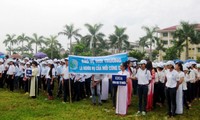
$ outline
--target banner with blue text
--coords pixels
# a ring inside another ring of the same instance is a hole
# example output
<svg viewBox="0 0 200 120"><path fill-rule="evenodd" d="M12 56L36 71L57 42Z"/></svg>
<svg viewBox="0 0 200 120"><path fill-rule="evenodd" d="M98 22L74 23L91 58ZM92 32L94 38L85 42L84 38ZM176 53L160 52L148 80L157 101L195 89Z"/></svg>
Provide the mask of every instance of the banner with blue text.
<svg viewBox="0 0 200 120"><path fill-rule="evenodd" d="M107 56L91 57L80 56L70 55L69 58L69 72L72 73L87 73L104 74L115 74L119 72L120 70L120 64L128 60L128 57L127 53L119 53L121 54L116 54Z"/></svg>

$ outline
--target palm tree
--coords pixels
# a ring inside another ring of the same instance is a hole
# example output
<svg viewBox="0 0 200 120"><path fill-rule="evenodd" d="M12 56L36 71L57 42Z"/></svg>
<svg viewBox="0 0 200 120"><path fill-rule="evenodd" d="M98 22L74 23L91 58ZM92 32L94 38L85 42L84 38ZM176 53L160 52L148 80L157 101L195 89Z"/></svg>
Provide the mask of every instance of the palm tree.
<svg viewBox="0 0 200 120"><path fill-rule="evenodd" d="M23 33L21 35L17 37L18 42L21 43L22 43L21 49L22 47L21 51L22 55L24 52L24 48L23 50L24 46L24 42L28 42L29 41L29 37L27 36Z"/></svg>
<svg viewBox="0 0 200 120"><path fill-rule="evenodd" d="M62 47L62 46L57 39L57 36L53 36L51 34L49 38L46 38L46 42L47 44L51 49L51 58L53 58L53 50L56 49L57 50Z"/></svg>
<svg viewBox="0 0 200 120"><path fill-rule="evenodd" d="M73 38L77 40L78 43L80 37L81 38L82 37L81 34L79 34L80 29L75 29L73 24L69 25L65 25L64 28L63 32L59 32L58 35L62 35L60 34L65 35L69 38L67 39L70 40L70 54L72 54L72 38Z"/></svg>
<svg viewBox="0 0 200 120"><path fill-rule="evenodd" d="M103 38L105 35L102 33L98 31L102 28L103 24L94 24L93 26L89 24L85 24L85 26L88 30L89 34L88 34L82 38L85 40L89 43L90 43L90 49L92 49L93 56L96 56L96 50L95 50L98 45L96 45L100 42L103 42L104 41Z"/></svg>
<svg viewBox="0 0 200 120"><path fill-rule="evenodd" d="M150 50L150 60L152 60L152 44L155 43L156 39L155 41L156 37L155 34L158 28L157 26L150 28L146 26L143 26L142 29L144 29L146 33L146 35L142 38L144 39L148 42L149 40Z"/></svg>
<svg viewBox="0 0 200 120"><path fill-rule="evenodd" d="M149 47L148 44L147 39L145 37L141 37L139 41L139 45L142 46L143 50L144 53L144 48L147 47L148 48Z"/></svg>
<svg viewBox="0 0 200 120"><path fill-rule="evenodd" d="M17 35L13 34L12 35L6 34L6 38L7 37L3 42L5 45L6 47L9 43L10 45L8 49L10 56L11 54L13 44L17 43L17 41L15 37Z"/></svg>
<svg viewBox="0 0 200 120"><path fill-rule="evenodd" d="M176 30L173 36L173 37L177 39L183 43L185 43L185 47L186 53L185 58L188 59L189 57L188 45L190 41L191 44L196 44L200 43L200 41L198 35L199 37L198 33L199 34L196 30L195 32L195 28L196 24L189 24L188 22L182 21L180 23L180 27Z"/></svg>
<svg viewBox="0 0 200 120"><path fill-rule="evenodd" d="M115 25L115 27L114 25L115 29L114 34L109 35L109 38L111 42L111 46L118 49L118 52L122 52L121 51L124 46L129 47L130 45L129 40L128 42L128 38L129 38L127 34L125 34L126 28L120 27L119 27Z"/></svg>
<svg viewBox="0 0 200 120"><path fill-rule="evenodd" d="M37 49L39 45L41 48L42 44L46 44L46 43L43 36L39 36L35 33L33 33L33 37L31 38L30 39L30 43L28 44L35 44L36 46L36 54L38 51L37 50L39 49Z"/></svg>

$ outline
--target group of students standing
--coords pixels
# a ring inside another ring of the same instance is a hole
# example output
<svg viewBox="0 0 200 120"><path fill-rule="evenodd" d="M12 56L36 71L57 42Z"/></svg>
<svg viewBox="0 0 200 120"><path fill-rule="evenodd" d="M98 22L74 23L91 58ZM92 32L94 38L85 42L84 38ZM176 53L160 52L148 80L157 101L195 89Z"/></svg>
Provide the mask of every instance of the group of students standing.
<svg viewBox="0 0 200 120"><path fill-rule="evenodd" d="M135 115L146 115L147 112L152 110L159 106L161 107L167 103L168 109L168 114L170 117L179 114L183 114L183 105L186 109L190 109L192 101L200 97L200 65L194 62L187 63L183 64L179 62L175 63L173 61L169 61L165 63L153 63L148 60L141 60L135 67L131 61L124 62L120 66L120 70L117 75L125 75L127 79L125 86L112 86L112 75L94 74L69 74L68 67L68 59L54 60L46 58L41 59L37 60L31 60L28 58L21 60L15 60L8 57L4 59L0 59L0 88L2 88L6 85L12 91L20 89L24 90L25 94L29 94L31 98L35 98L42 91L47 92L47 100L54 100L54 95L56 92L56 97L63 98L63 103L65 103L71 99L74 101L78 101L82 99L92 97L92 104L96 105L98 101L98 105L102 105L102 101L108 99L109 93L111 93L112 102L116 112L116 114L123 116L127 114L128 107L132 104L132 100L133 94L137 94L138 98L138 111ZM54 91L54 85L56 81L58 86L57 92ZM98 100L96 102L96 96L98 96Z"/></svg>
<svg viewBox="0 0 200 120"><path fill-rule="evenodd" d="M200 97L200 65L195 62L190 62L184 64L180 62L169 61L165 63L159 62L161 63L153 63L148 60L141 60L136 67L130 67L130 61L125 62L120 65L121 71L117 74L127 76L127 86L118 86L117 91L116 114L122 115L126 115L130 101L131 97L129 95L132 91L130 87L130 81L132 82L137 81L138 108L138 112L134 115L138 116L141 115L146 115L147 112L153 110L158 106L162 107L165 103L165 99L166 100L168 111L167 109L167 114L169 117L173 117L178 114L183 114L183 108L185 105L186 109L190 109L193 100L195 100Z"/></svg>

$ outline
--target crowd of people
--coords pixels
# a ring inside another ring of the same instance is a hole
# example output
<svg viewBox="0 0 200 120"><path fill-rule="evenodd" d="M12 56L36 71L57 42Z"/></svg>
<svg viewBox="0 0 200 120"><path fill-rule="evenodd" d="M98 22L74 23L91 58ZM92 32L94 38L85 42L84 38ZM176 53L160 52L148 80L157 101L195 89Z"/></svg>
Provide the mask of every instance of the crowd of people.
<svg viewBox="0 0 200 120"><path fill-rule="evenodd" d="M128 107L132 104L132 99L134 95L138 97L138 111L135 116L143 115L159 106L160 108L166 104L168 109L167 112L169 117L173 117L178 114L183 114L183 108L190 109L193 101L200 97L200 65L195 62L188 62L184 64L180 62L169 61L165 63L162 62L154 63L148 60L142 60L136 64L130 61L126 61L120 65L120 71L116 74L121 75L125 75L127 79L125 86L117 86L112 84L112 75L108 74L81 74L69 73L68 68L68 58L59 60L57 59L52 60L47 57L40 59L32 59L28 58L20 59L13 59L6 56L5 59L0 59L0 88L6 88L11 90L9 91L19 90L23 90L25 94L29 95L30 97L34 99L42 92L47 93L47 100L52 100L56 97L62 99L64 104L68 101L79 101L86 98L92 98L92 105L102 105L102 101L108 100L110 95L112 99L113 108L116 110L116 114L123 116L127 114Z"/></svg>

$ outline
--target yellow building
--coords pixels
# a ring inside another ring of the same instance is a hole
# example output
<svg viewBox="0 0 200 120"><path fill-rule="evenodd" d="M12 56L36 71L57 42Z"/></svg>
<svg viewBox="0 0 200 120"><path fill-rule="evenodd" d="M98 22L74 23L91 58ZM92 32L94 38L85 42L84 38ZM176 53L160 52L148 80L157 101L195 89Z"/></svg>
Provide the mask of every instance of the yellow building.
<svg viewBox="0 0 200 120"><path fill-rule="evenodd" d="M158 30L157 32L159 33L159 36L163 43L165 48L168 48L173 46L173 42L171 41L175 40L173 38L173 32L177 30L176 29L180 26L174 26L170 27ZM200 44L196 45L194 44L190 44L189 42L189 59L195 59L196 61L197 57L200 57ZM158 60L161 61L163 60L163 56L166 54L162 51L159 51L159 53ZM185 47L181 54L181 58L179 59L183 60L186 60L185 55L186 57ZM195 28L196 30L200 31L200 24L197 24Z"/></svg>

